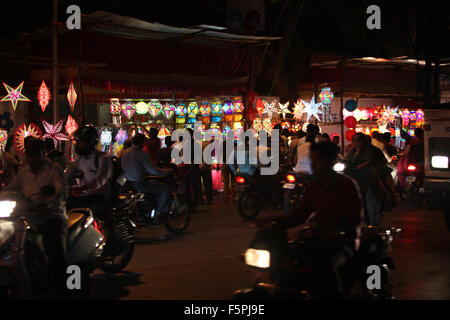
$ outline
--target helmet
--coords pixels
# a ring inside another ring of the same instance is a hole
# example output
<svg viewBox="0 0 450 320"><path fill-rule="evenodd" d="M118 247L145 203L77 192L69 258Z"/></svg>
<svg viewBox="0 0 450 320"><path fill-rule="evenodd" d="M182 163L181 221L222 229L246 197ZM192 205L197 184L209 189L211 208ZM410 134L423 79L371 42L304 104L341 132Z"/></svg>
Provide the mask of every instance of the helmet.
<svg viewBox="0 0 450 320"><path fill-rule="evenodd" d="M77 154L89 155L95 148L98 142L98 133L96 129L91 125L85 125L81 127L74 133L74 138L77 142L79 141L83 141L85 145L81 148L80 148L77 143L75 150Z"/></svg>

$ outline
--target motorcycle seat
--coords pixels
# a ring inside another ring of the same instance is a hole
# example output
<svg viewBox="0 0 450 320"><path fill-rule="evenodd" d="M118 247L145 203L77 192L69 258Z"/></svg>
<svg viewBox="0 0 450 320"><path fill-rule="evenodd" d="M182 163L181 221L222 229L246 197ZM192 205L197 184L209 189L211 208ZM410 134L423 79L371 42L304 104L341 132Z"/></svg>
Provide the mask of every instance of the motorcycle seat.
<svg viewBox="0 0 450 320"><path fill-rule="evenodd" d="M77 212L73 212L69 211L67 215L68 215L68 227L69 229L82 219L85 215L83 213Z"/></svg>

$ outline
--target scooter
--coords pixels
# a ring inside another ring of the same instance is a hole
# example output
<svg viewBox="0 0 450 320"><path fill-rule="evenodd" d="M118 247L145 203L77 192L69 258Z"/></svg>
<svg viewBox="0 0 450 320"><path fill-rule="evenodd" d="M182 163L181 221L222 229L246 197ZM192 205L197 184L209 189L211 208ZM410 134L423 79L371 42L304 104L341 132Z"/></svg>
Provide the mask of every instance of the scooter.
<svg viewBox="0 0 450 320"><path fill-rule="evenodd" d="M320 273L310 260L310 255L317 255L317 248L311 245L316 241L314 228L313 224L304 224L291 241L287 239L286 232L274 228L258 231L243 255L243 261L253 276L255 283L253 287L238 290L234 292L233 297L237 300L260 300L283 299L314 300L326 297L324 290ZM401 229L376 227L363 229L360 248L353 259L341 268L340 272L342 277L345 296L353 299L388 300L392 298L393 278L391 272L394 267L393 259L389 255L395 234L401 231ZM373 287L367 285L369 274L367 273L368 267L379 270L379 286ZM336 239L341 235L337 232Z"/></svg>
<svg viewBox="0 0 450 320"><path fill-rule="evenodd" d="M31 196L25 200L14 193L5 193L0 198L0 295L5 298L22 299L29 299L47 295L54 290L54 286L45 255L40 245L41 236L33 230L29 222L29 218L34 212L31 202L32 198L39 195L50 196L55 193L55 188L51 186L43 186L38 194ZM80 208L71 210L67 213L68 217L67 253L69 265L77 265L81 271L81 290L76 290L78 295L86 296L90 288L91 273L96 269L100 262L105 241L104 236L98 228L89 209Z"/></svg>

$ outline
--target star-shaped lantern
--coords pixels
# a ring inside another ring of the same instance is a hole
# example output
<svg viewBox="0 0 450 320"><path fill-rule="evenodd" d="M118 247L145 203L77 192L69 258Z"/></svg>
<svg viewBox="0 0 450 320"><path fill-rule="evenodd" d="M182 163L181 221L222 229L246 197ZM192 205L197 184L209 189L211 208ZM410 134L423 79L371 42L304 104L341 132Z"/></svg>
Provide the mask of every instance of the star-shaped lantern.
<svg viewBox="0 0 450 320"><path fill-rule="evenodd" d="M42 122L45 132L46 132L42 137L43 140L48 138L52 139L55 145L56 148L57 146L57 142L60 141L65 141L69 140L69 138L66 134L62 133L61 132L61 131L63 127L63 120L60 120L57 124L53 125L43 120Z"/></svg>
<svg viewBox="0 0 450 320"><path fill-rule="evenodd" d="M42 81L41 85L38 92L38 100L41 107L42 112L45 112L45 110L48 104L49 104L50 98L51 97L50 92L46 85L44 81Z"/></svg>
<svg viewBox="0 0 450 320"><path fill-rule="evenodd" d="M267 113L269 119L272 119L273 113L279 112L278 111L278 109L276 107L277 100L274 100L270 103L264 100L262 100L264 107L262 114L263 113Z"/></svg>
<svg viewBox="0 0 450 320"><path fill-rule="evenodd" d="M14 89L6 84L4 82L3 84L8 93L5 97L0 100L1 101L11 101L12 106L14 111L16 110L18 100L19 101L31 101L21 93L23 86L23 80L20 85L16 88Z"/></svg>
<svg viewBox="0 0 450 320"><path fill-rule="evenodd" d="M316 103L315 100L315 96L313 95L311 100L309 103L303 100L303 103L305 107L302 113L307 113L307 121L309 121L311 117L312 116L313 116L318 120L320 120L318 114L322 114L323 112L318 108L323 105L322 104L320 101L320 103Z"/></svg>
<svg viewBox="0 0 450 320"><path fill-rule="evenodd" d="M294 102L294 118L297 120L301 120L302 118L303 113L304 105L301 99L298 99L297 102Z"/></svg>
<svg viewBox="0 0 450 320"><path fill-rule="evenodd" d="M289 105L289 101L288 101L284 104L279 103L280 111L283 117L284 120L286 115L287 114L291 113L291 112L288 107Z"/></svg>
<svg viewBox="0 0 450 320"><path fill-rule="evenodd" d="M32 123L31 123L27 126L24 124L22 124L16 128L14 135L14 144L17 152L23 154L25 151L25 138L29 136L31 136L39 139L42 135L42 131L40 129L36 124Z"/></svg>
<svg viewBox="0 0 450 320"><path fill-rule="evenodd" d="M74 118L69 115L68 114L68 118L66 123L65 126L66 133L70 136L78 129L78 125Z"/></svg>
<svg viewBox="0 0 450 320"><path fill-rule="evenodd" d="M73 112L77 97L77 94L75 88L72 81L71 83L70 81L70 85L67 93L67 97L69 104L71 108L72 113Z"/></svg>

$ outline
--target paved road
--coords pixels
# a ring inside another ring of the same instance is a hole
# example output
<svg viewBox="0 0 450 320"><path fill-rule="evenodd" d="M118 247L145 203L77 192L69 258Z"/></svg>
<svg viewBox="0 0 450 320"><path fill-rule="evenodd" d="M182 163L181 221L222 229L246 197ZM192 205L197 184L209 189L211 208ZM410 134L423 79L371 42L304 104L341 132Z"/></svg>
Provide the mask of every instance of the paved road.
<svg viewBox="0 0 450 320"><path fill-rule="evenodd" d="M248 223L241 220L238 214L234 203L225 203L220 198L211 206L201 206L198 213L193 215L190 227L185 234L177 237L168 236L163 226L153 226L140 230L134 257L124 273L114 275L98 274L92 297L100 299L229 299L232 292L236 289L250 285L251 280L239 258L255 231ZM384 224L400 227L404 230L396 241L393 250L393 255L397 265L394 275L397 284L394 293L398 299L450 299L450 234L447 230L441 212L430 212L415 209L407 205L401 205L397 211L387 214L384 219Z"/></svg>

